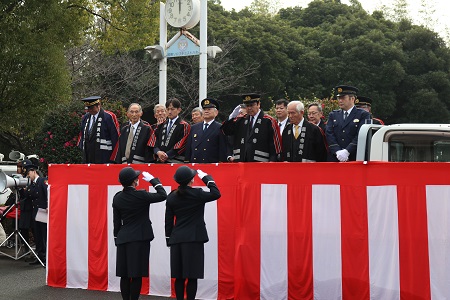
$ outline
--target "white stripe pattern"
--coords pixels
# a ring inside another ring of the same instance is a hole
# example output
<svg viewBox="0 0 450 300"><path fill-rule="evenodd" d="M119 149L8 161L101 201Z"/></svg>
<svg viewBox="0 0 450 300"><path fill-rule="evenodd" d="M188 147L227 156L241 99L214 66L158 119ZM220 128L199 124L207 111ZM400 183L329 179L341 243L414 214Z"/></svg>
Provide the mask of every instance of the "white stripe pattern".
<svg viewBox="0 0 450 300"><path fill-rule="evenodd" d="M340 185L312 185L312 207L313 263L314 285L314 299L342 299L342 273L341 250L341 230L340 197Z"/></svg>
<svg viewBox="0 0 450 300"><path fill-rule="evenodd" d="M67 223L66 246L67 278L67 288L80 288L87 289L88 285L88 209L88 190L89 186L85 185L70 185L68 188L67 211Z"/></svg>
<svg viewBox="0 0 450 300"><path fill-rule="evenodd" d="M369 242L369 267L370 295L371 299L400 299L399 243L398 222L397 191L395 186L369 186L367 189L368 230Z"/></svg>
<svg viewBox="0 0 450 300"><path fill-rule="evenodd" d="M429 257L430 271L431 293L431 299L449 299L450 297L450 246L449 242L450 238L450 186L426 186L427 209Z"/></svg>
<svg viewBox="0 0 450 300"><path fill-rule="evenodd" d="M283 184L263 184L261 187L261 236L260 291L260 298L270 300L275 299L282 300L288 298L287 273L288 258L287 243L287 185Z"/></svg>

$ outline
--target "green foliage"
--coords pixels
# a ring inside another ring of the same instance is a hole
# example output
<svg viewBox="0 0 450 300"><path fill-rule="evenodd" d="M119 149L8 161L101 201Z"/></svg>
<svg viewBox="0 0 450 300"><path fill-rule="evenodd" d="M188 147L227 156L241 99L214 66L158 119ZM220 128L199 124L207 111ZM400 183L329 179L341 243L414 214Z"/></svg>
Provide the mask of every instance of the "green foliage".
<svg viewBox="0 0 450 300"><path fill-rule="evenodd" d="M146 0L142 1L128 1L118 0L108 1L99 0L97 4L100 8L100 14L101 18L97 18L97 25L94 29L100 47L105 53L112 54L117 52L124 53L144 48L145 46L154 44L159 35L158 31L159 27L159 1Z"/></svg>
<svg viewBox="0 0 450 300"><path fill-rule="evenodd" d="M40 129L39 133L35 136L35 141L36 147L34 152L40 156L41 169L46 173L48 169L48 164L55 164L82 163L82 155L81 151L77 146L78 139L80 134L82 117L85 113L83 104L78 101L73 101L69 103L57 106L45 115L43 125ZM102 107L106 110L112 111L117 117L120 123L123 123L127 120L126 115L126 109L118 102L110 101L104 98Z"/></svg>
<svg viewBox="0 0 450 300"><path fill-rule="evenodd" d="M0 137L9 137L8 143L16 149L28 150L25 141L34 135L39 128L42 121L42 116L55 104L69 101L71 94L70 84L71 80L68 70L65 55L65 49L74 45L80 40L83 23L83 19L77 10L68 8L67 3L54 0L46 1L10 1L2 4L0 16L0 46L0 99L2 108L0 112ZM83 0L71 1L81 4Z"/></svg>

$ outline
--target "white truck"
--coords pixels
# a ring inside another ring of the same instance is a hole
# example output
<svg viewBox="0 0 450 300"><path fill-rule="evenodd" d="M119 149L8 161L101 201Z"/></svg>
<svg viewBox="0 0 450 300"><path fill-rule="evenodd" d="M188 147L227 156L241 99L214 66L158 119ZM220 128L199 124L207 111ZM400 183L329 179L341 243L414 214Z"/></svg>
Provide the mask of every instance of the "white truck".
<svg viewBox="0 0 450 300"><path fill-rule="evenodd" d="M357 154L356 161L380 161L403 162L450 162L450 124L402 124L386 125L362 124L358 137Z"/></svg>

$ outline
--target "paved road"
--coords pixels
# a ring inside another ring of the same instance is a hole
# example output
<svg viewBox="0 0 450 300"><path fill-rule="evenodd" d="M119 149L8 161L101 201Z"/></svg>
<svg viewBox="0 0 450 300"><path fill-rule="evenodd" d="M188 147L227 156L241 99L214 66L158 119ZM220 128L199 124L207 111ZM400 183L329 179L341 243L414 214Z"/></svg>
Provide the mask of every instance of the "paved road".
<svg viewBox="0 0 450 300"><path fill-rule="evenodd" d="M16 260L0 254L0 299L47 300L71 300L75 299L98 300L121 300L121 295L117 292L108 292L92 291L80 289L68 289L48 287L45 283L45 278L46 270L41 266L30 266L24 259ZM145 296L141 295L140 300L166 300L171 298L149 296ZM5 247L0 247L0 251L14 256L14 251Z"/></svg>

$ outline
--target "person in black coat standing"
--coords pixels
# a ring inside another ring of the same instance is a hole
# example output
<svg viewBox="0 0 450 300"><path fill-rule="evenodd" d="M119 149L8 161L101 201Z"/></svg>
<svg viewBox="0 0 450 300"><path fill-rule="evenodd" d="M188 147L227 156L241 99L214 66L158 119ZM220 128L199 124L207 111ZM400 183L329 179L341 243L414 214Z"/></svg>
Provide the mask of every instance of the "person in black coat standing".
<svg viewBox="0 0 450 300"><path fill-rule="evenodd" d="M221 195L219 190L211 176L199 170L196 171L186 166L180 166L173 177L179 185L178 189L170 193L166 201L165 223L166 241L170 249L171 278L175 278L175 292L177 300L184 299L185 282L188 278L186 288L187 300L194 300L197 292L197 280L204 278L204 243L209 242L204 217L205 203L219 199ZM191 188L194 182L194 178L197 173L199 177L206 185L210 190L208 193L201 188Z"/></svg>
<svg viewBox="0 0 450 300"><path fill-rule="evenodd" d="M38 259L33 260L29 265L37 265L41 264L45 267L46 259L47 227L47 223L36 220L39 209L48 211L48 186L45 182L44 178L39 176L38 171L38 166L34 164L31 160L26 159L22 162L22 166L25 170L26 175L30 181L29 187L25 193L27 198L25 201L29 201L28 205L32 203L32 217L33 235L36 248L36 252Z"/></svg>
<svg viewBox="0 0 450 300"><path fill-rule="evenodd" d="M116 276L120 277L120 287L122 298L127 300L139 298L142 282L142 277L147 277L149 274L149 264L150 242L154 237L150 219L149 218L149 204L164 201L167 195L160 181L147 172L143 172L143 180L150 182L156 190L156 193L151 193L144 190L135 190L139 183L138 177L141 171L136 171L130 167L124 167L119 174L119 180L123 187L123 190L117 193L113 199L113 210L114 238L117 249L116 264Z"/></svg>

